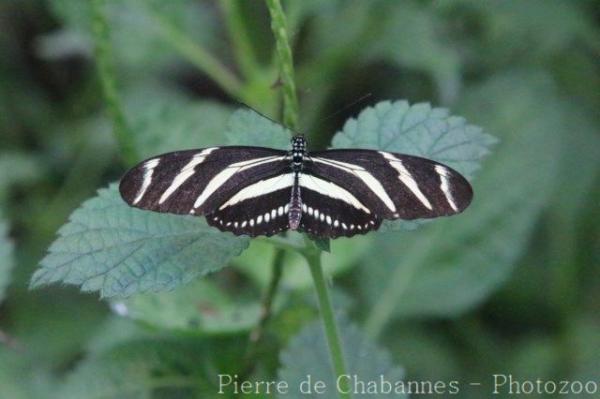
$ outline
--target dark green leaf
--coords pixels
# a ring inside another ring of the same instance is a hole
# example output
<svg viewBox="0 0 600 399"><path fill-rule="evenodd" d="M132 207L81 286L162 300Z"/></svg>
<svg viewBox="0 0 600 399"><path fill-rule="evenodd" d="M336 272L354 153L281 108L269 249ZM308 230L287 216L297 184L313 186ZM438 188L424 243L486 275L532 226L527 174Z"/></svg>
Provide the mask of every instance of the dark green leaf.
<svg viewBox="0 0 600 399"><path fill-rule="evenodd" d="M0 220L0 304L3 300L5 295L5 291L10 281L10 277L11 271L14 265L13 252L13 244L8 238L8 229L7 224Z"/></svg>
<svg viewBox="0 0 600 399"><path fill-rule="evenodd" d="M279 396L282 398L316 398L325 397L332 398L337 397L336 384L336 379L333 374L328 348L321 320L307 326L295 337L291 341L280 357L282 366L278 374L280 380L288 381L290 388L289 394ZM375 381L376 385L382 378L397 386L402 385L403 370L393 365L390 355L385 351L379 348L365 336L356 326L352 325L344 318L339 318L339 329L343 344L343 349L348 374L356 377L362 381ZM299 386L306 379L309 374L313 383L318 380L324 381L326 385L325 394L321 395L314 393L310 395L300 393ZM359 394L352 394L352 398L374 398L405 397L401 394Z"/></svg>
<svg viewBox="0 0 600 399"><path fill-rule="evenodd" d="M99 291L102 296L128 296L135 293L168 290L193 279L224 267L231 258L239 254L248 244L248 239L222 233L210 227L202 218L154 213L129 207L120 197L116 185L100 190L98 196L86 202L71 215L69 222L60 229L58 239L51 245L49 252L32 278L32 288L56 282L79 285L83 291Z"/></svg>
<svg viewBox="0 0 600 399"><path fill-rule="evenodd" d="M217 394L217 387L213 385L209 379L214 379L214 375L209 376L205 369L208 352L203 344L184 339L178 340L138 340L115 347L107 352L87 359L68 377L58 397L65 399L76 398L131 399L159 397L171 398L178 397L196 397L209 398L224 397Z"/></svg>
<svg viewBox="0 0 600 399"><path fill-rule="evenodd" d="M137 295L125 301L112 303L120 313L124 315L160 328L207 333L211 334L232 333L248 330L255 326L259 319L261 310L260 304L257 299L242 298L238 295L233 297L215 283L206 279L201 279L171 292Z"/></svg>

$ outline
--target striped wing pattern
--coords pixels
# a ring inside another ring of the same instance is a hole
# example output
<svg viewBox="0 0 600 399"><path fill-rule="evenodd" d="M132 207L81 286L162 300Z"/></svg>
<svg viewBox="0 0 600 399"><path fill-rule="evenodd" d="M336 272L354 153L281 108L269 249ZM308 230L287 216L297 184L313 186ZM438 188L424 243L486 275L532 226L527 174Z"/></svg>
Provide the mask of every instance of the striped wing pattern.
<svg viewBox="0 0 600 399"><path fill-rule="evenodd" d="M333 208L338 216L338 224L325 219L311 217L311 209L306 210L308 218L303 218L304 228L312 232L324 230L329 237L350 236L375 230L380 226L382 219L404 219L431 218L456 214L461 212L470 204L473 194L470 184L457 172L446 166L424 158L400 154L368 150L345 150L341 149L310 153L304 171L305 173L337 187L344 189L354 197L348 200L348 195L340 191L336 198L343 198L344 206L340 206L340 201L330 197L317 196L311 188L316 186L302 187L303 191L320 200L319 214L329 214ZM356 205L354 199L360 200L360 206ZM338 192L334 189L329 189L330 194Z"/></svg>
<svg viewBox="0 0 600 399"><path fill-rule="evenodd" d="M145 160L129 171L121 181L120 192L125 201L132 206L153 211L206 216L208 223L224 231L253 236L277 234L290 228L289 218L292 192L300 194L301 216L298 229L316 236L334 238L342 236L348 237L378 229L384 219L403 219L430 218L460 213L470 204L473 195L471 187L465 178L449 167L424 158L380 151L352 149L321 151L302 155L298 161L298 154L260 147L232 146L173 152Z"/></svg>
<svg viewBox="0 0 600 399"><path fill-rule="evenodd" d="M270 209L285 206L289 200L289 192L284 196L261 182L278 180L284 171L289 170L289 163L284 160L287 152L259 147L237 147L231 146L172 152L145 160L133 168L122 178L119 189L122 197L131 206L159 212L207 216L208 223L223 230L232 231L237 234L268 235L286 229L288 224L281 226L282 216L271 223L262 223L250 226L248 217L246 226L241 229L241 223L234 227L236 221L244 222L240 218L248 212L241 211L244 200L222 207L226 203L244 191L252 194L252 201L266 206ZM262 191L250 190L258 185ZM278 191L285 191L285 186Z"/></svg>

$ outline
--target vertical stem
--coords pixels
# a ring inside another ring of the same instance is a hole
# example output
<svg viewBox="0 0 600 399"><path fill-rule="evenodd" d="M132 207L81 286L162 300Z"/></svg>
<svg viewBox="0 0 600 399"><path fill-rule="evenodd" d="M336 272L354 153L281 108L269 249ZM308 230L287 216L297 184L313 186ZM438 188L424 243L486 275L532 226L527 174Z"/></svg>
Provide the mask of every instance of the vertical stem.
<svg viewBox="0 0 600 399"><path fill-rule="evenodd" d="M133 164L137 159L136 152L132 134L127 122L117 90L113 60L112 47L110 37L110 33L104 9L104 0L91 0L93 15L93 30L95 46L95 52L99 77L102 87L104 98L108 108L108 112L113 123L113 132L119 145L122 157L126 163Z"/></svg>
<svg viewBox="0 0 600 399"><path fill-rule="evenodd" d="M320 312L322 317L328 345L336 380L342 375L346 375L347 373L340 336L337 326L331 300L323 272L321 261L321 252L315 249L303 251L303 253L308 263L314 283L319 305ZM340 398L351 398L350 391L346 379L341 379L345 386L341 386L339 394Z"/></svg>
<svg viewBox="0 0 600 399"><path fill-rule="evenodd" d="M299 107L298 102L294 77L294 69L292 53L289 42L286 19L281 5L280 0L266 0L267 5L271 16L271 26L275 39L280 71L280 75L283 91L283 101L284 105L283 112L283 120L285 125L294 131L298 130L298 111Z"/></svg>

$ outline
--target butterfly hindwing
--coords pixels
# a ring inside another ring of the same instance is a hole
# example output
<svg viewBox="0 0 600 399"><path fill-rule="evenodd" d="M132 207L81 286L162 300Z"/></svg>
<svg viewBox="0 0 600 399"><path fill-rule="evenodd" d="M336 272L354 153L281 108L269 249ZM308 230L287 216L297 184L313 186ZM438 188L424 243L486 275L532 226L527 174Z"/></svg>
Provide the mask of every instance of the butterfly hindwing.
<svg viewBox="0 0 600 399"><path fill-rule="evenodd" d="M128 172L120 182L120 193L127 203L139 208L162 212L181 214L207 214L216 210L220 205L245 187L264 179L277 176L289 167L289 163L284 160L286 153L278 150L256 147L214 147L203 149L173 152L157 156L142 162Z"/></svg>
<svg viewBox="0 0 600 399"><path fill-rule="evenodd" d="M360 202L357 198L352 196L348 191L344 192L342 187L326 182L318 177L307 174L302 174L300 182L300 189L303 206L300 226L301 230L316 236L334 238L342 236L349 237L358 234L363 234L380 227L381 219ZM329 191L330 195L324 194Z"/></svg>
<svg viewBox="0 0 600 399"><path fill-rule="evenodd" d="M306 172L341 186L361 200L370 211L383 219L403 219L430 218L450 215L462 212L472 200L472 188L464 177L449 167L427 159L413 156L379 151L350 150L333 150L311 153L306 166Z"/></svg>
<svg viewBox="0 0 600 399"><path fill-rule="evenodd" d="M237 235L257 236L262 235L270 236L288 229L288 212L290 199L291 185L288 174L284 174L275 179L280 180L273 183L273 188L284 186L290 182L289 186L272 191L268 190L265 194L257 195L239 202L235 200L226 202L216 211L206 216L208 223L224 231L230 231ZM252 185L246 187L247 192L253 190ZM254 184L265 186L260 181ZM244 195L243 189L240 194Z"/></svg>

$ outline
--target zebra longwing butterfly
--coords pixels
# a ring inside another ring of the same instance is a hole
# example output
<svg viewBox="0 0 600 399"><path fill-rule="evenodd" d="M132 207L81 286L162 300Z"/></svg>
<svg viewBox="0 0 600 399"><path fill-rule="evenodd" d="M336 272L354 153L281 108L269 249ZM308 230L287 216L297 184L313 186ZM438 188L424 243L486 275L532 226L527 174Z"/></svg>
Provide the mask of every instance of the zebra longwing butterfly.
<svg viewBox="0 0 600 399"><path fill-rule="evenodd" d="M237 235L272 235L288 229L302 231L321 237L351 236L378 229L384 219L403 219L432 218L460 213L470 204L473 194L469 182L456 171L444 165L424 158L381 151L357 149L338 149L308 153L304 136L294 136L292 140L292 149L288 151L259 147L231 146L172 152L145 160L127 172L120 184L121 197L131 206L154 211L178 214L204 215L210 225Z"/></svg>

